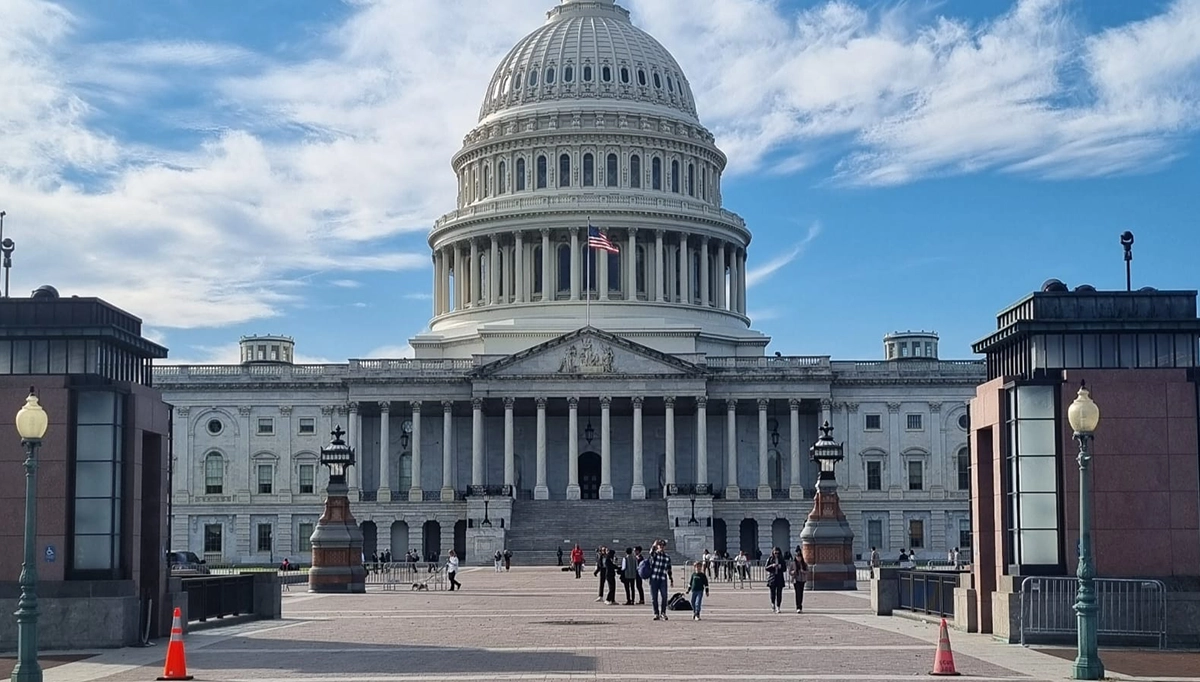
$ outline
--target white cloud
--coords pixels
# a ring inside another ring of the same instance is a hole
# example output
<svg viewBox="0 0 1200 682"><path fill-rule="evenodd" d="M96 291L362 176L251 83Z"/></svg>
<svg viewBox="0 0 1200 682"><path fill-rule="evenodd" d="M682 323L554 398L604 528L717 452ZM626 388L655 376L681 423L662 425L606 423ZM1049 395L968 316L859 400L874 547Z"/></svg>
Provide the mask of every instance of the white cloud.
<svg viewBox="0 0 1200 682"><path fill-rule="evenodd" d="M157 365L207 365L211 364L234 365L241 364L241 351L239 343L235 342L216 346L193 346L180 350L177 355L174 350L166 360L157 361ZM345 360L330 360L322 357L306 355L302 353L297 353L294 360L294 364L332 364L345 363Z"/></svg>
<svg viewBox="0 0 1200 682"><path fill-rule="evenodd" d="M355 280L343 279L333 280L328 283L335 287L352 289L362 287L361 282Z"/></svg>
<svg viewBox="0 0 1200 682"><path fill-rule="evenodd" d="M432 294L426 293L409 293L404 295L405 299L409 300L432 301Z"/></svg>
<svg viewBox="0 0 1200 682"><path fill-rule="evenodd" d="M373 349L364 355L362 359L406 359L414 357L415 352L411 345L406 343L402 345L387 345Z"/></svg>
<svg viewBox="0 0 1200 682"><path fill-rule="evenodd" d="M778 271L790 264L802 255L808 247L821 233L821 224L813 223L808 229L804 238L790 249L765 264L748 269L746 273L746 287L752 287L768 279Z"/></svg>

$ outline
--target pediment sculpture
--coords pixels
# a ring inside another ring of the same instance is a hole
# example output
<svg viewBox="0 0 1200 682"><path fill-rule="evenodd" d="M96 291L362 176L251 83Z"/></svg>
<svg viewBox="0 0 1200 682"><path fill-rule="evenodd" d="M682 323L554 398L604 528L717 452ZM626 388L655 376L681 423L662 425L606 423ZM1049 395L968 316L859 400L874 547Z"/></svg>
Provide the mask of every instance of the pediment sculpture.
<svg viewBox="0 0 1200 682"><path fill-rule="evenodd" d="M614 353L610 347L597 345L590 339L585 339L568 347L560 363L558 373L565 374L611 374L616 372Z"/></svg>

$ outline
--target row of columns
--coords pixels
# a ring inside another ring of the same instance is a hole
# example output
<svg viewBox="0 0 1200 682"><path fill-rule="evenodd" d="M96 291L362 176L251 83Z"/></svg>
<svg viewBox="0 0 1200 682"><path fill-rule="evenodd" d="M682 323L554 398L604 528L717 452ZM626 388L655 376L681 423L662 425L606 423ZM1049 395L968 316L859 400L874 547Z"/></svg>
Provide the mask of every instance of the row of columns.
<svg viewBox="0 0 1200 682"><path fill-rule="evenodd" d="M624 299L636 299L638 267L636 255L638 244L648 250L647 297L656 302L681 302L746 314L746 250L737 244L703 235L654 230L654 240L638 241L638 228L628 228L623 241L610 232L610 239L622 248L620 285ZM558 262L557 251L552 251L552 230L543 227L540 231L542 290L535 291L533 274L526 265L534 262L535 242L527 242L523 231L512 232L510 240L503 235L468 239L435 249L433 256L433 316L484 306L556 300L558 293L556 270ZM571 251L569 301L579 301L585 296L581 244L587 240L578 227L568 228ZM609 259L599 250L594 256L596 265L595 297L600 301L609 299ZM693 253L699 253L700 266L713 269L699 278L698 290L692 286ZM487 289L482 288L485 270L482 256L487 250Z"/></svg>
<svg viewBox="0 0 1200 682"><path fill-rule="evenodd" d="M645 499L643 429L643 396L632 397L633 415L632 444L633 450L631 498ZM536 398L536 470L535 499L549 499L547 480L547 398ZM602 397L600 435L601 477L599 495L601 499L612 499L611 397ZM769 470L768 398L757 400L759 483L757 493L758 499L772 499ZM578 460L579 454L578 397L569 397L568 402L568 482L566 493L567 499L578 499L580 495ZM727 499L736 499L741 495L737 482L736 413L738 399L727 399L726 404L726 461ZM484 485L483 399L472 399L471 485ZM696 483L709 484L707 436L708 397L701 396L696 399ZM442 401L442 500L453 499L453 457L447 446L452 437L453 401ZM408 492L409 501L421 501L424 497L419 474L422 460L421 419L422 402L412 402L411 466L414 473L412 487ZM790 496L796 498L804 496L800 478L799 399L790 402ZM665 485L676 485L676 439L675 396L663 397L665 408ZM515 457L514 398L504 398L504 485L514 486L516 482ZM390 501L390 459L387 450L390 439L390 402L381 402L380 406L381 482L378 500ZM349 406L351 445L361 454L362 421L358 403ZM361 466L351 468L351 489L361 489Z"/></svg>

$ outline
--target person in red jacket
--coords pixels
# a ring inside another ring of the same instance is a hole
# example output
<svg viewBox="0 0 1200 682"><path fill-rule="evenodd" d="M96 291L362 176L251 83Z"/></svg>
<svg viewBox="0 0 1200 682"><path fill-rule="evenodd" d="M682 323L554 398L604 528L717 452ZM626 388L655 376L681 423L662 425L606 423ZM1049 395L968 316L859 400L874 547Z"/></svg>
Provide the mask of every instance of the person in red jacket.
<svg viewBox="0 0 1200 682"><path fill-rule="evenodd" d="M576 544L572 550L570 556L572 568L574 569L575 577L578 580L581 576L581 572L584 562L584 554L580 545Z"/></svg>

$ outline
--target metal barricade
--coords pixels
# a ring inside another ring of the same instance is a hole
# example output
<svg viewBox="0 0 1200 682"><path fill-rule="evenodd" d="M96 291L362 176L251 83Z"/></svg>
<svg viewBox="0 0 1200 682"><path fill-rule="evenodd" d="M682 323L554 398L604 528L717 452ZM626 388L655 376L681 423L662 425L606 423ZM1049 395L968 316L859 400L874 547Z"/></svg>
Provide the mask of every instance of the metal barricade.
<svg viewBox="0 0 1200 682"><path fill-rule="evenodd" d="M187 596L187 617L189 621L206 621L210 618L254 614L254 576L249 574L212 576L188 577L181 579L182 590Z"/></svg>
<svg viewBox="0 0 1200 682"><path fill-rule="evenodd" d="M920 613L950 617L954 616L954 589L958 586L959 576L958 572L938 572L930 570L902 570L898 572L899 584L899 608Z"/></svg>
<svg viewBox="0 0 1200 682"><path fill-rule="evenodd" d="M1166 646L1166 589L1162 581L1131 579L1095 579L1098 638L1109 643L1123 645L1152 642L1160 649ZM1020 599L1020 637L1022 646L1035 639L1042 641L1075 638L1077 630L1077 615L1074 609L1078 585L1077 578L1066 576L1028 577L1021 582Z"/></svg>

